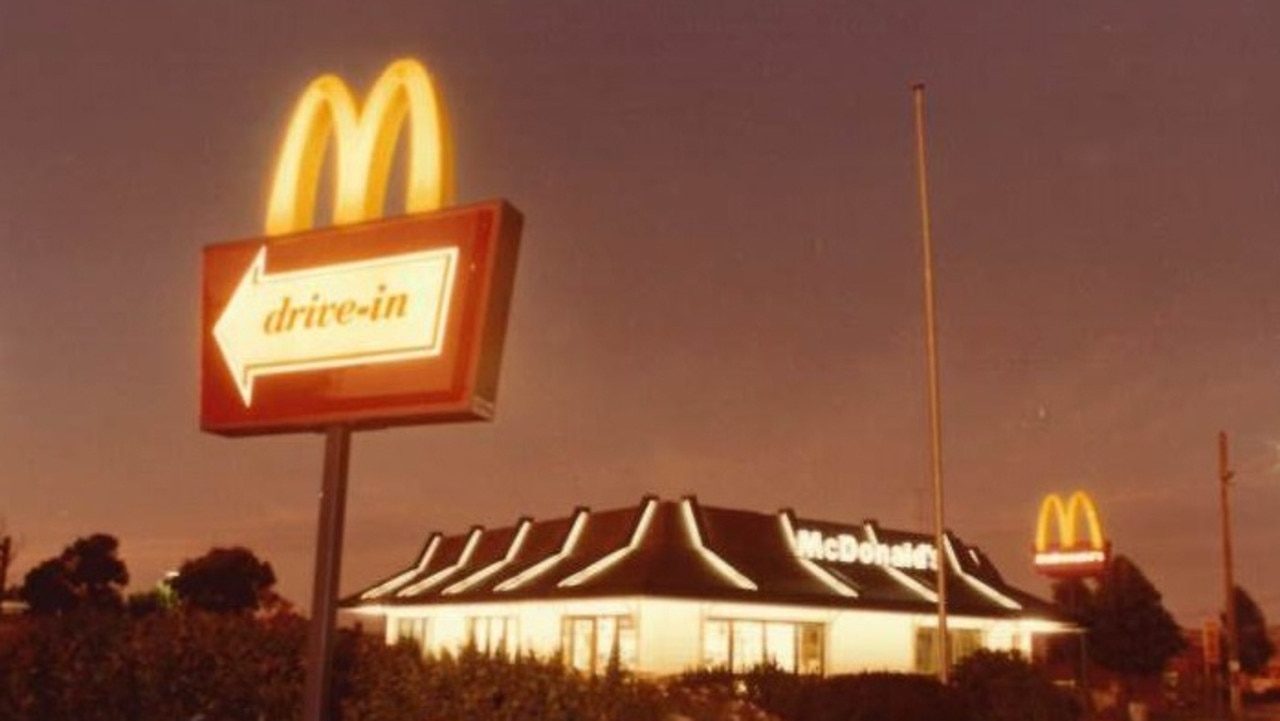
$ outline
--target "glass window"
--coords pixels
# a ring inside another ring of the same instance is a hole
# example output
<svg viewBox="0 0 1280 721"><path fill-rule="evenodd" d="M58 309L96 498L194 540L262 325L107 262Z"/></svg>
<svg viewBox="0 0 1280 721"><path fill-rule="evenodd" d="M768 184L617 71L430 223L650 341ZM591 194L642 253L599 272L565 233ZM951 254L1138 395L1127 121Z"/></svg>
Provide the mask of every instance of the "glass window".
<svg viewBox="0 0 1280 721"><path fill-rule="evenodd" d="M795 624L785 623L766 623L765 628L765 652L764 657L766 661L785 671L796 672L796 644L797 629Z"/></svg>
<svg viewBox="0 0 1280 721"><path fill-rule="evenodd" d="M949 650L953 664L971 655L983 647L983 639L981 631L974 629L949 630L949 637L951 641L951 646Z"/></svg>
<svg viewBox="0 0 1280 721"><path fill-rule="evenodd" d="M729 632L730 622L723 620L711 619L704 623L702 664L708 668L718 668L729 669L731 665L730 650L731 645Z"/></svg>
<svg viewBox="0 0 1280 721"><path fill-rule="evenodd" d="M399 618L396 624L394 640L398 641L405 640L412 641L418 644L419 648L425 652L427 648L427 618Z"/></svg>
<svg viewBox="0 0 1280 721"><path fill-rule="evenodd" d="M937 629L933 627L921 627L916 629L915 662L916 671L920 673L932 674L937 672L936 658L936 649ZM949 629L948 634L949 643L948 652L951 666L983 647L982 631L975 629Z"/></svg>
<svg viewBox="0 0 1280 721"><path fill-rule="evenodd" d="M636 634L633 619L629 616L601 616L597 617L566 617L562 626L562 652L566 663L578 670L592 674L605 672L610 661L616 653L621 668L633 668L636 661Z"/></svg>
<svg viewBox="0 0 1280 721"><path fill-rule="evenodd" d="M704 666L726 668L736 673L742 673L767 663L789 672L823 673L823 625L814 623L771 622L743 619L709 619L704 622L702 659Z"/></svg>
<svg viewBox="0 0 1280 721"><path fill-rule="evenodd" d="M915 670L920 673L927 674L937 674L937 669L935 661L935 652L936 629L930 628L917 628L915 642Z"/></svg>
<svg viewBox="0 0 1280 721"><path fill-rule="evenodd" d="M471 617L467 619L467 630L469 642L478 650L486 654L514 654L519 651L518 644L519 642L515 617L496 616L494 617Z"/></svg>
<svg viewBox="0 0 1280 721"><path fill-rule="evenodd" d="M799 624L797 659L797 670L802 673L811 674L822 674L824 666L823 627L819 624Z"/></svg>
<svg viewBox="0 0 1280 721"><path fill-rule="evenodd" d="M763 623L755 622L733 621L732 626L732 647L731 654L732 660L731 667L734 672L744 672L755 666L761 665L765 661Z"/></svg>

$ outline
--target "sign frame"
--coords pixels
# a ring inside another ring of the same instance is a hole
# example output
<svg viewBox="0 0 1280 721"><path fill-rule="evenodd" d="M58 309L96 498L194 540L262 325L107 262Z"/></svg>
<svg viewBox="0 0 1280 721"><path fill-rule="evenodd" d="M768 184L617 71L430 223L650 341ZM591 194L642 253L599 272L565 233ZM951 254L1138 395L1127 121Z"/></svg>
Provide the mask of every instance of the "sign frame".
<svg viewBox="0 0 1280 721"><path fill-rule="evenodd" d="M498 375L509 313L523 219L516 209L501 199L440 210L289 234L210 245L204 248L201 369L201 430L231 436L320 431L339 423L356 430L395 426L492 419L496 400ZM429 357L249 377L254 398L248 404L240 389L244 383L215 336L215 328L240 288L248 282L260 253L265 252L266 274L315 269L441 248L457 248L458 260L440 354Z"/></svg>

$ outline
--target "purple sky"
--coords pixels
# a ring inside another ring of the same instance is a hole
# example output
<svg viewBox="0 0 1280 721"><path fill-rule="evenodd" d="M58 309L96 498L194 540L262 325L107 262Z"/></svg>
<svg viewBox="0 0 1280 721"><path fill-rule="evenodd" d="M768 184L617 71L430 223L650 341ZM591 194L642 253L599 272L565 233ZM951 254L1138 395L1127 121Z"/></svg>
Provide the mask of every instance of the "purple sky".
<svg viewBox="0 0 1280 721"><path fill-rule="evenodd" d="M0 4L0 519L22 544L11 582L81 534L117 534L137 590L214 545L245 544L275 566L286 597L308 603L323 439L306 435L227 440L197 430L199 254L203 245L262 234L267 183L291 104L312 76L335 70L363 89L390 59L414 54L436 74L453 117L460 201L505 196L527 216L496 423L360 433L353 446L343 585L348 592L411 563L427 533L636 503L645 492L764 512L792 506L802 516L927 530L929 485L918 222L913 169L910 82L927 81L938 288L948 526L989 553L1010 580L1038 593L1048 587L1029 567L1034 515L1044 493L1085 489L1095 497L1116 550L1137 560L1183 624L1199 626L1221 598L1215 433L1230 431L1240 481L1235 489L1237 577L1273 621L1280 620L1280 580L1275 563L1280 425L1280 92L1280 6L1272 2L916 2L573 1L243 3L136 0L127 4L67 0Z"/></svg>

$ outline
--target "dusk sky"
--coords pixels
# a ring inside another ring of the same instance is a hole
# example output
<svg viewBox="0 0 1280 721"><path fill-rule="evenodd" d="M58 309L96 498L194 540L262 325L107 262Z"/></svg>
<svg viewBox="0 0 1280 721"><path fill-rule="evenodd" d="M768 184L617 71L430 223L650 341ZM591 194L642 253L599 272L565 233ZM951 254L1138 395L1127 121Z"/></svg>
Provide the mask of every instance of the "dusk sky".
<svg viewBox="0 0 1280 721"><path fill-rule="evenodd" d="M0 0L0 520L20 545L9 583L83 534L116 534L136 592L212 546L246 545L275 567L285 597L309 605L324 439L306 434L226 440L198 430L200 254L203 245L262 235L268 182L292 104L313 76L337 71L362 93L391 59L414 55L434 73L451 114L460 202L506 197L526 218L495 422L357 433L353 441L342 588L350 592L411 564L428 533L567 515L577 504L603 509L695 493L703 504L915 529L931 529L925 358L910 84L926 81L938 298L947 526L988 553L1012 583L1047 596L1047 583L1030 568L1035 515L1044 494L1082 489L1093 495L1115 549L1138 562L1182 624L1198 628L1222 599L1216 432L1232 436L1237 581L1280 622L1280 469L1280 3L1171 0L1052 2L542 0L259 2Z"/></svg>

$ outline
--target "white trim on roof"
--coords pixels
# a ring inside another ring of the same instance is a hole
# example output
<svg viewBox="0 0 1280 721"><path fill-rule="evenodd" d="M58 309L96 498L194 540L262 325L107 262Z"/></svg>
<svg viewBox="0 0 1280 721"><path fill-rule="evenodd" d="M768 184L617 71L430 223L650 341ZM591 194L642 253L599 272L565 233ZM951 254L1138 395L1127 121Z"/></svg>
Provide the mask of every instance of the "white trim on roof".
<svg viewBox="0 0 1280 721"><path fill-rule="evenodd" d="M441 593L445 595L453 595L465 591L495 574L512 561L517 554L524 541L531 524L528 519L523 519L504 557L467 577L443 589Z"/></svg>
<svg viewBox="0 0 1280 721"><path fill-rule="evenodd" d="M635 550L639 545L647 531L658 503L656 499L650 497L646 502L644 509L627 545L617 549L583 569L559 582L558 587L572 587L577 586L613 566Z"/></svg>
<svg viewBox="0 0 1280 721"><path fill-rule="evenodd" d="M1001 593L989 585L966 572L959 562L949 536L944 536L944 544L949 561L960 577L973 588L1005 608L1013 610L1020 610L1024 607L1013 599Z"/></svg>
<svg viewBox="0 0 1280 721"><path fill-rule="evenodd" d="M572 525L560 550L555 554L546 558L494 587L495 592L507 592L517 589L542 574L572 553L587 521L588 511L584 510L579 510L574 517Z"/></svg>
<svg viewBox="0 0 1280 721"><path fill-rule="evenodd" d="M415 567L401 573L377 586L366 591L359 596L363 600L370 600L385 595L411 580L415 576L425 570L438 547L441 541L441 535L433 532L427 546L421 555Z"/></svg>
<svg viewBox="0 0 1280 721"><path fill-rule="evenodd" d="M466 565L477 544L482 533L481 528L474 528L470 533L457 562L440 570L423 580L409 586L397 592L396 596L400 597L411 596L426 590L436 585Z"/></svg>
<svg viewBox="0 0 1280 721"><path fill-rule="evenodd" d="M731 565L720 556L704 545L692 510L692 499L687 497L681 500L681 514L694 547L707 562L727 580L742 589L746 590L759 591L758 585Z"/></svg>

